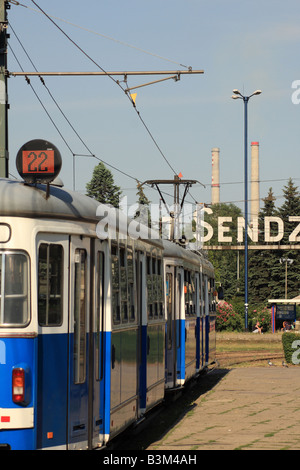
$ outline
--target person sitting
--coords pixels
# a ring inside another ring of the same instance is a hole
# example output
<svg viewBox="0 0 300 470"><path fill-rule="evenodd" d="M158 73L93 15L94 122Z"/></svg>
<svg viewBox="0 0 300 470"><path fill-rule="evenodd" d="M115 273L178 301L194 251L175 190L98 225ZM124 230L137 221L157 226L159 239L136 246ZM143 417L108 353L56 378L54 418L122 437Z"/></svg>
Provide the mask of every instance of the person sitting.
<svg viewBox="0 0 300 470"><path fill-rule="evenodd" d="M261 328L260 323L261 322L257 321L253 329L253 333L258 333L262 334L262 326Z"/></svg>
<svg viewBox="0 0 300 470"><path fill-rule="evenodd" d="M291 330L291 324L290 326L289 322L285 321L283 323L283 328L281 328L281 331L285 331L283 332Z"/></svg>

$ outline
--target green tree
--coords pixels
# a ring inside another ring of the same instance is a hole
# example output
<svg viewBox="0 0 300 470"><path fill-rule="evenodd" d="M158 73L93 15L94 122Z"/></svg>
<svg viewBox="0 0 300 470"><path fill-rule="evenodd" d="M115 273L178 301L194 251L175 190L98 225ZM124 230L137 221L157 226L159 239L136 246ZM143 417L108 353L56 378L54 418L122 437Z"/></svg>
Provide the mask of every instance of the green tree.
<svg viewBox="0 0 300 470"><path fill-rule="evenodd" d="M107 169L105 165L101 161L94 169L92 178L90 182L86 186L88 196L95 199L101 203L111 205L117 208L119 207L120 197L122 193L119 187L114 184L114 179L111 171Z"/></svg>
<svg viewBox="0 0 300 470"><path fill-rule="evenodd" d="M138 203L142 205L147 205L148 207L151 201L147 198L147 197L144 192L142 184L137 180L136 179L137 183L137 190L138 190L136 194L138 197Z"/></svg>
<svg viewBox="0 0 300 470"><path fill-rule="evenodd" d="M272 271L274 265L277 261L276 251L272 250L249 250L249 297L250 303L255 304L265 302L271 297L272 287L270 281L270 274ZM264 239L264 221L266 216L274 216L276 213L275 202L274 204L275 198L271 187L269 190L267 197L263 199L264 205L259 214L258 223L259 230L258 241L259 244L265 244ZM271 235L273 235L272 230L271 226ZM267 241L266 244L270 244Z"/></svg>
<svg viewBox="0 0 300 470"><path fill-rule="evenodd" d="M148 226L149 227L151 227L151 218L149 206L151 201L147 198L144 192L142 184L138 181L137 182L137 190L138 190L136 194L138 197L138 202L139 206L134 216L134 218L139 220L139 222Z"/></svg>
<svg viewBox="0 0 300 470"><path fill-rule="evenodd" d="M300 279L298 255L298 251L294 250L279 250L277 253L277 259L273 266L271 279L272 295L273 298L285 298L285 285L286 271L285 260L281 264L279 259L288 259L293 260L293 263L287 266L287 297L291 298L299 295L300 283ZM278 210L277 215L284 221L284 235L279 245L290 245L289 236L295 227L294 223L289 221L289 216L299 216L300 212L300 195L298 189L290 178L283 190L284 198L284 202Z"/></svg>

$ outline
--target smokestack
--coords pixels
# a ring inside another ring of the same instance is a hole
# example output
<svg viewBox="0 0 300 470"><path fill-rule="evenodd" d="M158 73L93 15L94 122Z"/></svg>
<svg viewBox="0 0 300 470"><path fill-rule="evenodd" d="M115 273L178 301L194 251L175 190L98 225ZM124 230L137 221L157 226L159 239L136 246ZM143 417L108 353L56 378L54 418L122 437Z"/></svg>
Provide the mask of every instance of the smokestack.
<svg viewBox="0 0 300 470"><path fill-rule="evenodd" d="M212 151L212 181L211 194L212 204L218 204L220 201L220 194L219 173L219 155L220 149L218 148L213 148Z"/></svg>
<svg viewBox="0 0 300 470"><path fill-rule="evenodd" d="M260 208L259 191L259 142L252 142L251 145L251 203L250 216L250 220L253 220L254 217L258 217L259 212Z"/></svg>

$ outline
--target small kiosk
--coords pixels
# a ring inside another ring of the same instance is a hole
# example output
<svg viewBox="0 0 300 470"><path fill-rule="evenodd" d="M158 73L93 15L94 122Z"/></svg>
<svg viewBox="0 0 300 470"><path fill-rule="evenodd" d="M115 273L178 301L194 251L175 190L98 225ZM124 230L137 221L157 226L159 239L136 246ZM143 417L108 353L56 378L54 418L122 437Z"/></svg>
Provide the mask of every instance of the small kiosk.
<svg viewBox="0 0 300 470"><path fill-rule="evenodd" d="M296 320L296 306L300 304L300 295L292 299L269 299L268 301L272 306L271 308L272 312L271 316L272 320L272 332L275 333L276 327L280 325L280 330L283 326L283 322L287 322L290 324L295 324Z"/></svg>

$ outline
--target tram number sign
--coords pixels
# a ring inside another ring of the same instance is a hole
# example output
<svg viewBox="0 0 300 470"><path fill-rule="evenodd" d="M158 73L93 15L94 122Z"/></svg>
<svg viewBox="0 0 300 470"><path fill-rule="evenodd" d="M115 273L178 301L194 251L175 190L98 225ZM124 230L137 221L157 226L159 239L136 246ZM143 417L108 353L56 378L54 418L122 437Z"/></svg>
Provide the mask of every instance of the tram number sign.
<svg viewBox="0 0 300 470"><path fill-rule="evenodd" d="M37 150L33 151L22 151L22 157L23 173L27 174L28 173L43 173L41 172L50 173L54 174L54 150Z"/></svg>
<svg viewBox="0 0 300 470"><path fill-rule="evenodd" d="M16 166L19 173L25 182L32 184L37 183L49 183L55 179L61 170L62 162L61 156L59 151L52 143L45 140L38 139L27 142L19 149L16 160Z"/></svg>

